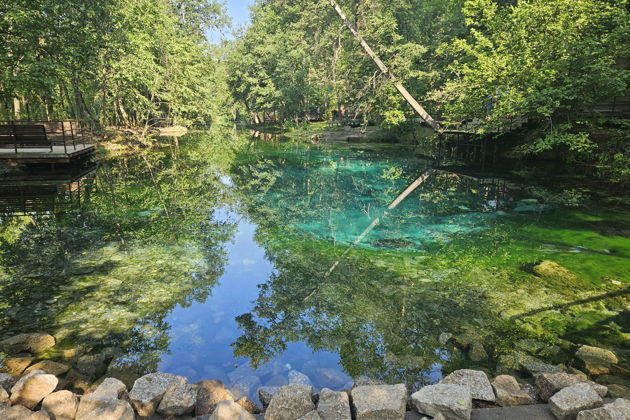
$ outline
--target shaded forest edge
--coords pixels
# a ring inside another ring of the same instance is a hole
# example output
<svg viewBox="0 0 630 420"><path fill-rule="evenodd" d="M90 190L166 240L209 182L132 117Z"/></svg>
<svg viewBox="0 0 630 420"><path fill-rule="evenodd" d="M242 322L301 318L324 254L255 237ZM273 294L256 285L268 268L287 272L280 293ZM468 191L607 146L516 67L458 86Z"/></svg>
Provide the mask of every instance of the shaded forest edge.
<svg viewBox="0 0 630 420"><path fill-rule="evenodd" d="M422 142L421 123L393 86L395 82L377 69L327 1L258 0L252 8L252 24L218 46L207 41L209 31L230 31L230 24L222 4L214 0L102 1L95 3L22 0L0 4L0 119L48 120L79 117L99 133L123 129L141 142L155 127L177 125L201 129L231 121L264 126L271 124L299 139L312 140L311 136L339 131L321 127L328 122L349 122L365 127L354 131L363 132L370 125L382 128L371 140ZM473 121L471 140L494 138L513 149L510 156L562 160L571 165L586 165L598 168L599 177L626 184L630 178L628 147L629 12L627 0L430 0L342 0L337 3L361 35L419 102L445 127L456 129ZM517 132L510 136L498 135L516 124Z"/></svg>

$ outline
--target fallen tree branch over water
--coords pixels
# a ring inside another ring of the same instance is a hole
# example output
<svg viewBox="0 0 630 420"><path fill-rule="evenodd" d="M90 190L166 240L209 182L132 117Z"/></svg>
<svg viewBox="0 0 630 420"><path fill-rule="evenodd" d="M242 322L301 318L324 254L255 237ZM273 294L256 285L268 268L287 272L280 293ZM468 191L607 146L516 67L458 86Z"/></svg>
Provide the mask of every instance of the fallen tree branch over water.
<svg viewBox="0 0 630 420"><path fill-rule="evenodd" d="M394 82L394 86L419 116L436 131L440 130L438 122L431 117L428 113L409 92L404 86L387 67L380 58L363 38L348 19L335 0L328 0L329 4L333 7L345 25L359 42L365 51L375 63L380 70L389 78Z"/></svg>

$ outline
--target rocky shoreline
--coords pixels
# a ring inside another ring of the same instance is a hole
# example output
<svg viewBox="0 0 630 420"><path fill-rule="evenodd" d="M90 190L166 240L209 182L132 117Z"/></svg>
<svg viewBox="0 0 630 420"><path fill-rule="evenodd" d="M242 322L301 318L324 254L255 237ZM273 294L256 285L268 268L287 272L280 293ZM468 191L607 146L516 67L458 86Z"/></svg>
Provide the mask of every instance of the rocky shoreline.
<svg viewBox="0 0 630 420"><path fill-rule="evenodd" d="M191 384L185 377L166 373L153 373L140 376L129 386L118 378L104 375L93 381L79 373L97 367L98 360L84 356L77 358L73 351L57 349L55 337L44 333L17 335L0 342L0 351L5 355L0 372L0 418L6 420L133 420L137 419L202 420L402 420L436 419L440 420L501 419L552 419L565 420L630 419L630 397L625 386L616 384L608 386L591 380L586 374L572 367L569 373L558 367L527 359L523 363L531 365L533 380L530 384L512 375L502 374L492 377L480 370L459 369L444 377L438 384L425 386L411 394L404 384L389 385L365 378L358 378L345 389L339 392L326 388L317 391L308 381L308 377L294 373L289 384L277 387L257 387L257 393L261 406L217 380L206 380ZM582 345L576 352L576 358L582 361L584 370L592 375L607 376L618 364L617 356L609 350ZM63 363L74 358L77 366Z"/></svg>

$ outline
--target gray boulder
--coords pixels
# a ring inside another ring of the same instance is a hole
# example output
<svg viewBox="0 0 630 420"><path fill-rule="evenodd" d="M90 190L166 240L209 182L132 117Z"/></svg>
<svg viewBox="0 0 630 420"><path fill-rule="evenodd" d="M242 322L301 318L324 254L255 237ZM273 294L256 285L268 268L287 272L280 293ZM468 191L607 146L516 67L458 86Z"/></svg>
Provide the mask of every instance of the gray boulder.
<svg viewBox="0 0 630 420"><path fill-rule="evenodd" d="M281 387L278 391L272 398L267 408L265 415L265 420L296 420L314 410L315 406L312 399L313 388L309 385L289 385Z"/></svg>
<svg viewBox="0 0 630 420"><path fill-rule="evenodd" d="M558 420L572 420L576 418L577 414L581 411L600 407L603 403L602 399L589 384L584 383L580 383L563 389L558 392L549 399L549 407Z"/></svg>
<svg viewBox="0 0 630 420"><path fill-rule="evenodd" d="M619 362L616 354L609 350L590 346L581 346L576 353L576 357L582 361L587 372L594 375L605 374L609 372L611 366L616 364Z"/></svg>
<svg viewBox="0 0 630 420"><path fill-rule="evenodd" d="M319 394L319 399L317 407L317 411L322 420L351 420L351 414L348 394L344 392L336 392L324 387Z"/></svg>
<svg viewBox="0 0 630 420"><path fill-rule="evenodd" d="M19 404L24 406L29 409L32 409L48 395L54 391L58 383L58 379L54 375L46 374L41 371L34 371L24 376L12 387L10 400L12 404Z"/></svg>
<svg viewBox="0 0 630 420"><path fill-rule="evenodd" d="M625 420L630 419L630 401L625 399L620 398L599 408L583 411L578 414L577 420Z"/></svg>
<svg viewBox="0 0 630 420"><path fill-rule="evenodd" d="M182 416L187 414L191 414L194 410L198 391L197 388L189 384L179 384L169 388L164 395L157 409L157 412L166 416Z"/></svg>
<svg viewBox="0 0 630 420"><path fill-rule="evenodd" d="M74 420L76 415L79 403L78 397L73 393L66 390L62 390L48 395L43 400L42 405L42 409L51 415L52 418L56 420Z"/></svg>
<svg viewBox="0 0 630 420"><path fill-rule="evenodd" d="M508 375L499 375L492 382L492 386L495 392L496 398L496 402L499 406L506 407L533 404L534 400L526 391L522 390L515 377Z"/></svg>
<svg viewBox="0 0 630 420"><path fill-rule="evenodd" d="M544 373L537 376L535 383L535 388L542 400L546 402L555 394L562 389L580 383L589 383L597 393L602 397L603 397L607 394L608 390L606 386L596 384L593 382L586 379L581 375L577 374L557 373Z"/></svg>
<svg viewBox="0 0 630 420"><path fill-rule="evenodd" d="M186 378L175 375L163 373L154 373L143 376L136 380L132 389L129 395L130 402L140 416L149 417L154 414L163 396L170 387L178 385L183 385L187 382Z"/></svg>
<svg viewBox="0 0 630 420"><path fill-rule="evenodd" d="M222 401L234 401L234 397L229 391L225 389L224 384L218 380L213 380L211 381L205 380L197 383L198 390L195 408L195 412L196 416L201 416L207 414L212 414L215 410L216 406Z"/></svg>
<svg viewBox="0 0 630 420"><path fill-rule="evenodd" d="M277 387L266 386L259 388L258 393L259 400L263 406L263 408L266 408L269 404L273 396L279 391L280 387Z"/></svg>
<svg viewBox="0 0 630 420"><path fill-rule="evenodd" d="M463 370L458 370L445 377L440 383L445 384L452 384L465 386L469 388L473 399L491 402L495 402L495 395L491 384L485 372L467 369L461 369Z"/></svg>
<svg viewBox="0 0 630 420"><path fill-rule="evenodd" d="M424 387L411 396L412 403L420 413L434 417L441 416L446 420L470 420L472 409L472 396L469 388L465 386L453 384L439 384Z"/></svg>
<svg viewBox="0 0 630 420"><path fill-rule="evenodd" d="M255 420L255 417L233 401L223 400L218 403L213 413L209 418L209 420Z"/></svg>
<svg viewBox="0 0 630 420"><path fill-rule="evenodd" d="M376 385L355 387L351 392L352 401L356 415L356 420L403 420L405 415L405 410L408 393L405 385L400 384L396 385Z"/></svg>

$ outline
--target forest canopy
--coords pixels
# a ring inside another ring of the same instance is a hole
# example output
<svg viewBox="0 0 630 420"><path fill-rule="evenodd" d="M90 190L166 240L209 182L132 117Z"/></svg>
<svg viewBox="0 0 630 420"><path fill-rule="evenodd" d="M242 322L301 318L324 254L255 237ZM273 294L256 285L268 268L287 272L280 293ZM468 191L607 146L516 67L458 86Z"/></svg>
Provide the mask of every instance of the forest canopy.
<svg viewBox="0 0 630 420"><path fill-rule="evenodd" d="M207 29L225 26L228 22L222 3L212 0L0 0L0 113L4 118L29 119L76 118L86 119L98 125L140 126L159 118L189 124L208 124L223 105L226 96L217 53L205 37Z"/></svg>

